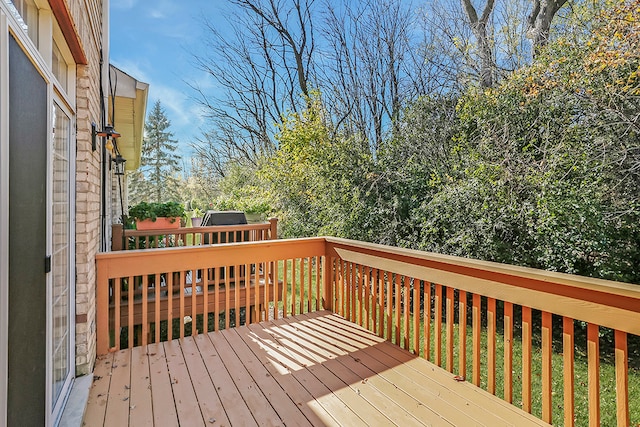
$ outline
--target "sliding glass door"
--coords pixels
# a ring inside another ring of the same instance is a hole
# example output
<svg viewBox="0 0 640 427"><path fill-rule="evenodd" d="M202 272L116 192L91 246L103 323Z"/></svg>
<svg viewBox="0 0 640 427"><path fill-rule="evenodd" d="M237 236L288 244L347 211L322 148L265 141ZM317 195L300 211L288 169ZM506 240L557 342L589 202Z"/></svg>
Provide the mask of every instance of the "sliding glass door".
<svg viewBox="0 0 640 427"><path fill-rule="evenodd" d="M51 346L50 374L52 379L51 386L51 402L54 419L61 406L72 376L71 343L71 313L72 295L70 271L72 253L73 249L70 245L71 239L71 216L70 212L71 192L70 167L71 118L54 102L53 114L52 163L53 184L52 193L52 251L51 256L52 272L52 288L50 313Z"/></svg>

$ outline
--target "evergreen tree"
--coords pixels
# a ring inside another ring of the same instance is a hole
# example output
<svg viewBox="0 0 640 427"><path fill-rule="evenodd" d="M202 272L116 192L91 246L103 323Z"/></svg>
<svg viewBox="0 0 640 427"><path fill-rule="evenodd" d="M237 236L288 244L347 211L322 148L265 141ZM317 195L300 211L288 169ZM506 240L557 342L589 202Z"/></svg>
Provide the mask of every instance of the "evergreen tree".
<svg viewBox="0 0 640 427"><path fill-rule="evenodd" d="M176 154L177 142L173 137L173 133L168 130L171 124L162 107L160 101L156 101L147 119L145 126L145 136L143 140L141 166L138 173L132 174L129 181L130 201L134 204L141 201L152 201L157 202L176 201L178 197L178 177L180 170L179 156Z"/></svg>

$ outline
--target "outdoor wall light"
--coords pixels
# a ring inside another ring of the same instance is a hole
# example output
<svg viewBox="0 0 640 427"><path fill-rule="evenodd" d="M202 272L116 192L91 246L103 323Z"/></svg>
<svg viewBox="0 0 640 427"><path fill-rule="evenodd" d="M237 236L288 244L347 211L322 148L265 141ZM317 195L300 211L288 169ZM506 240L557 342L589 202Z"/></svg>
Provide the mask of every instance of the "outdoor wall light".
<svg viewBox="0 0 640 427"><path fill-rule="evenodd" d="M116 131L113 126L109 124L105 126L104 130L98 131L96 123L92 123L91 127L92 131L92 151L95 151L97 148L97 142L96 137L100 136L107 139L106 146L109 150L113 150L113 143L111 142L122 135Z"/></svg>
<svg viewBox="0 0 640 427"><path fill-rule="evenodd" d="M125 159L119 154L114 158L112 160L114 163L115 175L119 175L121 176L125 174L125 165L126 159Z"/></svg>

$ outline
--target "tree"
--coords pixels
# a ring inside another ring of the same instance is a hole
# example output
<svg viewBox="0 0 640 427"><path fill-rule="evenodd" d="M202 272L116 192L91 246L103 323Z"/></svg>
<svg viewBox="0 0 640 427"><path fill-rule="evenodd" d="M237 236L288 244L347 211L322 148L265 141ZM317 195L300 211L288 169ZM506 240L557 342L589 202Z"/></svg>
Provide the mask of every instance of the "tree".
<svg viewBox="0 0 640 427"><path fill-rule="evenodd" d="M417 17L405 2L394 0L377 1L367 0L358 2L326 2L322 32L328 47L323 67L318 66L321 88L327 100L326 105L339 130L349 133L375 156L385 137L385 133L397 122L404 103L408 100L417 98L430 85L424 71L425 59L420 53L419 45L420 39L415 36L414 28L417 24Z"/></svg>
<svg viewBox="0 0 640 427"><path fill-rule="evenodd" d="M314 31L311 11L315 0L233 0L236 10L227 17L231 30L223 34L209 22L203 23L210 34L207 53L194 53L195 65L210 75L215 82L220 95L211 96L202 89L193 85L209 119L209 127L199 142L193 145L195 149L214 154L212 167L215 172L221 172L227 162L256 166L262 156L271 154L275 150L274 127L288 111L297 111L305 108L304 99L300 94L308 94L313 71Z"/></svg>
<svg viewBox="0 0 640 427"><path fill-rule="evenodd" d="M141 164L138 174L132 175L129 184L131 204L141 201L150 201L159 202L176 201L178 197L178 184L177 177L180 172L179 157L176 153L177 147L177 141L173 139L173 134L168 130L171 125L159 100L154 105L147 119L143 141Z"/></svg>
<svg viewBox="0 0 640 427"><path fill-rule="evenodd" d="M488 0L479 17L474 6L472 5L471 0L462 0L462 5L465 11L472 30L477 42L478 46L477 50L480 58L480 82L482 87L492 87L494 83L494 77L493 77L495 66L492 49L487 28L489 19L494 7L495 0Z"/></svg>

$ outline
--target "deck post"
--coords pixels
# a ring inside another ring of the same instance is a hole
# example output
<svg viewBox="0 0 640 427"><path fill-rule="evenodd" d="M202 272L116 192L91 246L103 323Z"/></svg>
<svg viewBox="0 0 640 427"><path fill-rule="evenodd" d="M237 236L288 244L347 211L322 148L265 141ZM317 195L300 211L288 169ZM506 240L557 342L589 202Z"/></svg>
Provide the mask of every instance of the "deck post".
<svg viewBox="0 0 640 427"><path fill-rule="evenodd" d="M122 224L112 224L112 236L111 251L119 251L123 250L124 244L123 239L124 241L124 235L123 231L124 225Z"/></svg>
<svg viewBox="0 0 640 427"><path fill-rule="evenodd" d="M271 240L275 240L278 238L277 231L277 227L278 219L274 217L273 218L269 218L270 228L270 234L269 239Z"/></svg>

